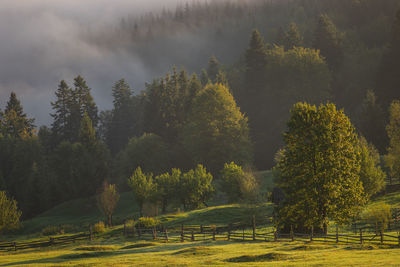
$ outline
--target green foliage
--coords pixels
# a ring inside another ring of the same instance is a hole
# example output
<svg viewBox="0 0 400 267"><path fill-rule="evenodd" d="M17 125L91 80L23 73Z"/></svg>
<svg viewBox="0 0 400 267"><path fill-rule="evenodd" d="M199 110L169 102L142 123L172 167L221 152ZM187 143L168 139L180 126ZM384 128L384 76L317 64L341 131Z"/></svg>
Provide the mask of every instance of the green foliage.
<svg viewBox="0 0 400 267"><path fill-rule="evenodd" d="M379 192L384 189L385 185L386 174L384 173L379 165L380 163L380 155L376 149L373 145L368 143L364 137L361 137L359 146L361 159L360 176L360 180L362 183L364 191L368 198Z"/></svg>
<svg viewBox="0 0 400 267"><path fill-rule="evenodd" d="M19 227L19 221L21 216L21 212L19 211L17 206L17 202L13 199L8 198L5 191L0 191L0 233L5 232L3 231L15 229Z"/></svg>
<svg viewBox="0 0 400 267"><path fill-rule="evenodd" d="M284 226L294 225L301 230L313 226L317 229L327 229L328 220L332 219L339 223L348 221L356 216L358 209L365 201L363 187L359 178L360 170L360 153L357 148L358 139L348 117L341 111L336 109L335 105L331 104L322 105L318 107L304 103L296 103L291 110L291 117L287 124L288 130L284 133L285 149L278 165L280 174L278 185L284 192L285 198L282 205L278 206L278 219L280 224Z"/></svg>
<svg viewBox="0 0 400 267"><path fill-rule="evenodd" d="M184 143L186 150L191 152L195 161L203 164L209 168L213 173L217 173L223 166L225 162L235 161L243 165L251 164L252 160L252 149L247 122L247 118L242 114L233 97L225 86L218 84L210 84L199 93L194 100L193 106L189 116L188 123L185 128L184 137Z"/></svg>
<svg viewBox="0 0 400 267"><path fill-rule="evenodd" d="M181 171L178 169L173 169L172 168L171 173L165 173L155 177L155 182L157 186L157 191L156 196L161 202L162 208L162 212L165 213L168 205L171 201L174 201L179 193L179 184L181 177Z"/></svg>
<svg viewBox="0 0 400 267"><path fill-rule="evenodd" d="M364 210L362 214L362 218L366 220L370 223L374 225L376 228L376 230L379 230L383 232L388 226L389 223L392 217L391 208L391 206L385 203L378 203L368 207L368 208Z"/></svg>
<svg viewBox="0 0 400 267"><path fill-rule="evenodd" d="M363 102L361 112L360 111L359 127L358 127L361 132L366 139L373 144L382 152L386 150L387 139L385 131L385 116L383 111L381 107L377 102L375 94L373 90L367 90L366 96Z"/></svg>
<svg viewBox="0 0 400 267"><path fill-rule="evenodd" d="M93 228L93 232L96 233L104 233L106 229L105 230L105 225L103 221L99 221L98 223L94 224Z"/></svg>
<svg viewBox="0 0 400 267"><path fill-rule="evenodd" d="M145 134L138 138L131 138L127 146L122 150L117 159L116 166L121 185L125 185L126 178L130 176L136 168L140 167L146 173L151 173L159 174L167 170L170 165L170 152L168 147L161 137L154 134Z"/></svg>
<svg viewBox="0 0 400 267"><path fill-rule="evenodd" d="M298 29L296 24L292 22L292 23L289 24L289 29L285 32L283 32L279 38L281 40L278 40L279 44L283 45L286 50L287 50L291 49L295 47L299 47L303 45L303 38L300 33Z"/></svg>
<svg viewBox="0 0 400 267"><path fill-rule="evenodd" d="M396 178L400 181L400 101L396 100L390 105L389 112L389 123L386 128L389 139L389 144L388 153L385 157L385 164L389 169L390 173L389 174L390 180L392 183L392 178Z"/></svg>
<svg viewBox="0 0 400 267"><path fill-rule="evenodd" d="M159 224L158 220L156 218L148 217L140 217L138 221L137 220L137 224L141 225L141 227L148 228L154 227L155 226Z"/></svg>
<svg viewBox="0 0 400 267"><path fill-rule="evenodd" d="M243 171L242 167L239 166L232 162L229 164L225 163L223 170L221 172L221 190L227 194L228 198L231 203L235 203L241 201L249 200L250 201L255 199L259 190L258 184L254 176L249 172Z"/></svg>
<svg viewBox="0 0 400 267"><path fill-rule="evenodd" d="M203 166L199 164L195 169L187 172L180 176L179 187L179 197L183 206L186 211L187 208L194 209L200 207L202 204L207 206L205 202L211 198L214 191L214 188L212 184L213 177L209 172L208 174L206 170Z"/></svg>
<svg viewBox="0 0 400 267"><path fill-rule="evenodd" d="M26 114L23 112L23 108L20 102L17 98L15 93L12 92L5 108L4 113L0 112L0 134L4 136L8 136L16 138L26 138L34 134L34 119L28 119Z"/></svg>
<svg viewBox="0 0 400 267"><path fill-rule="evenodd" d="M329 65L333 69L339 68L342 63L343 57L342 36L339 32L329 16L325 14L321 14L319 18L318 23L314 35L313 48L320 50L321 55L325 57Z"/></svg>
<svg viewBox="0 0 400 267"><path fill-rule="evenodd" d="M220 71L220 68L218 60L213 56L209 59L208 63L207 74L208 79L212 82L210 83L216 83L217 81L217 77Z"/></svg>
<svg viewBox="0 0 400 267"><path fill-rule="evenodd" d="M153 182L153 175L151 174L147 175L143 173L140 167L138 167L134 172L132 176L128 179L128 184L132 190L136 200L139 206L141 217L143 214L143 206L145 202L146 201L150 201L153 196L154 196L155 190L155 185Z"/></svg>
<svg viewBox="0 0 400 267"><path fill-rule="evenodd" d="M108 226L112 226L112 216L120 198L120 196L116 189L116 186L112 184L108 184L105 180L104 182L100 192L97 197L97 204L100 210L105 216L106 217L108 222Z"/></svg>

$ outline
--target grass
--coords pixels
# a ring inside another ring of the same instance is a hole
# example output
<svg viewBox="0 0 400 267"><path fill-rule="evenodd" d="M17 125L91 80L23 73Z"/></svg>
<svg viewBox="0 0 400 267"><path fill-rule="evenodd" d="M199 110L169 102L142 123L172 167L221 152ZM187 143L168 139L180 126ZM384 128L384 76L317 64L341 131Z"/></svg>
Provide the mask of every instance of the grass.
<svg viewBox="0 0 400 267"><path fill-rule="evenodd" d="M366 247L354 246L353 247L322 244L323 243L291 242L229 242L225 241L207 242L163 243L152 242L147 247L144 242L135 243L130 241L121 242L117 245L108 241L93 241L94 245L89 243L71 245L62 247L0 254L0 266L138 266L220 266L224 265L243 266L298 266L396 266L400 261L399 249L393 248ZM77 248L96 248L86 250ZM138 247L134 244L143 244Z"/></svg>
<svg viewBox="0 0 400 267"><path fill-rule="evenodd" d="M315 241L311 243L303 241L287 242L239 242L217 241L200 241L180 243L174 242L167 243L159 241L148 242L144 241L136 241L122 236L122 225L118 225L97 236L94 241L79 241L73 244L13 252L0 252L0 266L158 266L218 266L222 265L237 266L339 266L399 266L400 255L398 247L382 247L374 245L354 246L330 244ZM238 222L250 224L252 214L256 215L256 221L260 225L257 231L268 232L273 229L270 220L273 208L271 202L258 205L235 204L213 206L188 212L180 212L159 216L159 220L168 227L178 227L182 224L189 225L225 225ZM43 228L49 225L74 225L76 230L88 231L88 224L103 220L103 216L98 212L94 199L89 198L66 202L24 223L24 228L19 236L9 237L18 241L32 241L41 237L39 233ZM116 223L120 223L126 218L138 218L138 211L132 193L122 193L120 201L114 217ZM261 188L262 195L272 190L273 175L271 171L258 172L258 177L262 181ZM379 202L385 202L395 207L400 207L400 193L391 193L374 199L371 204ZM339 229L340 233L351 233L351 229L347 226ZM335 227L332 223L329 230L331 233L335 231ZM250 233L251 229L245 231Z"/></svg>

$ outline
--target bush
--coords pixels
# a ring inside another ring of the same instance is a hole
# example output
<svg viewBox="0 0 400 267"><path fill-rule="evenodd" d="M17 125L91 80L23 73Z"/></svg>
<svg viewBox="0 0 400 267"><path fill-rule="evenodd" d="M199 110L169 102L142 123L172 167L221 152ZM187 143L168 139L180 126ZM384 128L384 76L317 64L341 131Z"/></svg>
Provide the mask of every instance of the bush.
<svg viewBox="0 0 400 267"><path fill-rule="evenodd" d="M239 166L232 162L229 164L225 164L223 170L221 171L222 181L222 190L226 193L228 197L230 202L247 201L253 201L257 200L259 187L257 181L252 173L243 171L242 167Z"/></svg>
<svg viewBox="0 0 400 267"><path fill-rule="evenodd" d="M391 210L391 206L387 204L383 203L379 203L369 207L363 212L362 217L364 219L375 226L376 230L384 231L387 227L390 220L392 216Z"/></svg>
<svg viewBox="0 0 400 267"><path fill-rule="evenodd" d="M138 223L141 227L148 228L154 227L155 226L159 224L157 223L159 223L157 219L149 217L141 217L140 219L139 217Z"/></svg>
<svg viewBox="0 0 400 267"><path fill-rule="evenodd" d="M55 226L49 225L42 229L41 234L45 236L56 235L58 235L60 232L60 228L59 226Z"/></svg>
<svg viewBox="0 0 400 267"><path fill-rule="evenodd" d="M94 233L101 233L105 232L105 226L104 222L100 221L94 225L93 230Z"/></svg>

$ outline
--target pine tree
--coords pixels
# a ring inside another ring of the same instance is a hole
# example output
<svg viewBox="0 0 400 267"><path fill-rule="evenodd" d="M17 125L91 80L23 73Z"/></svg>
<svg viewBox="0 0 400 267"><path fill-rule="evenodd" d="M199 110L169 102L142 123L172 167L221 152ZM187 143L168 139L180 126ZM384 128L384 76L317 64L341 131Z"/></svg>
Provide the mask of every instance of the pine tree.
<svg viewBox="0 0 400 267"><path fill-rule="evenodd" d="M79 133L79 142L84 145L90 147L94 146L97 142L96 133L94 129L90 118L86 112L85 111L83 118L81 119L81 123Z"/></svg>
<svg viewBox="0 0 400 267"><path fill-rule="evenodd" d="M303 39L299 31L298 30L297 25L294 23L290 23L288 31L286 32L284 37L283 44L286 50L291 49L294 47L298 47L303 45Z"/></svg>
<svg viewBox="0 0 400 267"><path fill-rule="evenodd" d="M17 98L15 93L12 92L3 114L2 113L1 125L0 129L3 135L18 138L30 136L34 135L34 119L29 119L25 113L24 114L23 108L20 102Z"/></svg>
<svg viewBox="0 0 400 267"><path fill-rule="evenodd" d="M208 77L212 83L215 83L216 81L219 70L219 63L215 56L211 56L213 57L210 57L209 61L208 61L207 74Z"/></svg>
<svg viewBox="0 0 400 267"><path fill-rule="evenodd" d="M70 134L71 136L71 131L69 123L69 118L71 115L72 91L64 80L62 80L59 85L57 90L55 93L56 97L56 101L51 103L54 113L49 115L53 116L52 131L54 135L55 135L58 143L63 140L69 140Z"/></svg>
<svg viewBox="0 0 400 267"><path fill-rule="evenodd" d="M325 57L327 62L331 69L336 70L341 66L343 59L343 54L342 39L341 35L332 21L328 15L320 15L318 22L317 27L314 34L313 48L320 50L321 55Z"/></svg>

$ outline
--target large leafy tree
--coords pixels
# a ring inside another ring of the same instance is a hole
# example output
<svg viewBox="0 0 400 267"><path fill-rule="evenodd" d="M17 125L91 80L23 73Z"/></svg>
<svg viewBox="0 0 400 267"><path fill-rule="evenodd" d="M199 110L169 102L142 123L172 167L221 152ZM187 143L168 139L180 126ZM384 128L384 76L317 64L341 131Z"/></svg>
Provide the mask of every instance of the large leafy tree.
<svg viewBox="0 0 400 267"><path fill-rule="evenodd" d="M157 199L159 199L161 203L162 207L162 212L165 213L168 205L169 204L174 200L176 199L179 194L179 182L181 178L181 171L178 169L173 169L172 168L171 173L164 173L160 175L155 177L155 181L157 188Z"/></svg>
<svg viewBox="0 0 400 267"><path fill-rule="evenodd" d="M19 211L17 206L17 202L13 199L8 198L5 191L0 191L0 233L4 231L5 230L9 230L17 228L19 225L19 220L21 216L21 212Z"/></svg>
<svg viewBox="0 0 400 267"><path fill-rule="evenodd" d="M322 105L318 107L304 103L296 103L291 110L291 116L287 124L287 130L284 134L285 148L277 167L280 173L278 184L285 196L283 203L277 207L278 221L282 226L288 227L293 224L298 230L305 230L311 227L327 232L327 226L330 218L341 223L355 217L361 204L365 202L364 191L360 178L360 153L358 149L358 138L349 119L342 110L337 110L334 104Z"/></svg>
<svg viewBox="0 0 400 267"><path fill-rule="evenodd" d="M234 161L244 165L252 163L252 149L247 122L247 118L242 114L228 88L220 84L210 84L198 94L194 100L193 106L185 129L184 138L184 143L187 150L191 152L196 162L204 164L211 172L216 173L223 168L224 163Z"/></svg>

